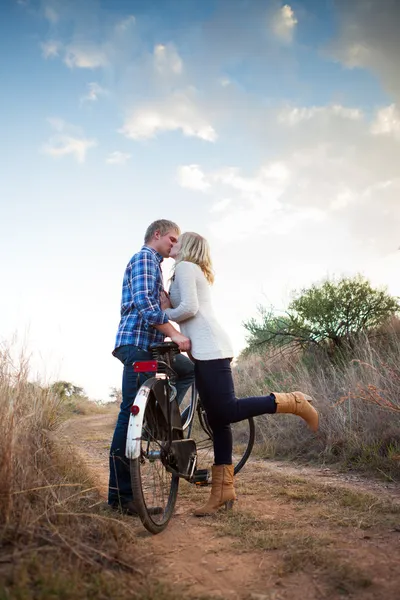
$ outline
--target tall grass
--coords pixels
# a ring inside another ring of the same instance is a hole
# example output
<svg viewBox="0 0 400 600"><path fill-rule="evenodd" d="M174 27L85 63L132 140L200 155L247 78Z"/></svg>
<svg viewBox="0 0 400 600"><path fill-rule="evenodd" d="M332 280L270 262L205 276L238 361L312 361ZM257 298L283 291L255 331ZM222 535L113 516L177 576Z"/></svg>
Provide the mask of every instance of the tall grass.
<svg viewBox="0 0 400 600"><path fill-rule="evenodd" d="M114 597L123 598L132 597L132 582L124 579L125 574L138 572L133 548L126 552L127 545L131 545L134 521L115 517L101 507L99 494L89 473L72 448L57 440L57 427L69 413L62 400L48 389L29 382L29 364L23 357L15 364L8 349L2 348L0 352L0 565L1 571L0 598L65 598L88 597L95 598ZM119 576L118 596L114 579L118 572ZM141 584L140 576L135 583L136 593Z"/></svg>
<svg viewBox="0 0 400 600"><path fill-rule="evenodd" d="M340 462L345 465L374 471L391 479L400 476L400 334L392 328L373 338L363 337L345 360L333 361L322 355L283 354L267 353L247 356L240 359L234 373L236 392L238 396L260 395L271 392L300 390L311 395L320 414L320 430L317 435L310 433L302 420L292 416L264 416L258 418L258 446L256 450L263 456L297 457L327 462Z"/></svg>

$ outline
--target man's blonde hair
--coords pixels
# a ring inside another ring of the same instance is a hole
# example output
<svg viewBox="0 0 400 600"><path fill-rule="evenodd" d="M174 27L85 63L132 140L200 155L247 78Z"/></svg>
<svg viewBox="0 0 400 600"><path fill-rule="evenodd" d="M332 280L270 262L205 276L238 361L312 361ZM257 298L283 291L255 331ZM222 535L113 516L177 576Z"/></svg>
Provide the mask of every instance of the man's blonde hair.
<svg viewBox="0 0 400 600"><path fill-rule="evenodd" d="M169 220L161 219L162 220L157 220L150 224L145 233L144 242L147 243L151 241L156 231L159 231L161 236L162 236L170 231L174 231L177 235L177 238L180 234L180 230L179 226L175 223Z"/></svg>
<svg viewBox="0 0 400 600"><path fill-rule="evenodd" d="M214 283L214 275L213 271L209 245L206 239L197 233L191 232L185 232L179 237L180 247L179 253L176 259L176 264L182 261L192 262L200 267L210 285Z"/></svg>

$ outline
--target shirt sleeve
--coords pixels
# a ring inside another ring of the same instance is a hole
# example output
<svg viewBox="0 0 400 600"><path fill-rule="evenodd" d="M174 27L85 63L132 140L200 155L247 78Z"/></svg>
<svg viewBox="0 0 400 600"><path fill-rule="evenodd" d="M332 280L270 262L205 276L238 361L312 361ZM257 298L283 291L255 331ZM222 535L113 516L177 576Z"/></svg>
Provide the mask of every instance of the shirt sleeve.
<svg viewBox="0 0 400 600"><path fill-rule="evenodd" d="M141 253L132 264L131 281L132 297L135 307L144 321L151 326L164 324L168 322L168 318L164 311L161 310L159 294L158 278L160 277L160 266L156 259L152 257L149 253Z"/></svg>
<svg viewBox="0 0 400 600"><path fill-rule="evenodd" d="M197 291L195 268L195 265L189 262L181 262L176 266L175 273L175 283L178 287L181 300L179 305L174 308L166 309L166 313L169 319L178 323L182 322L196 315L199 309L199 303Z"/></svg>

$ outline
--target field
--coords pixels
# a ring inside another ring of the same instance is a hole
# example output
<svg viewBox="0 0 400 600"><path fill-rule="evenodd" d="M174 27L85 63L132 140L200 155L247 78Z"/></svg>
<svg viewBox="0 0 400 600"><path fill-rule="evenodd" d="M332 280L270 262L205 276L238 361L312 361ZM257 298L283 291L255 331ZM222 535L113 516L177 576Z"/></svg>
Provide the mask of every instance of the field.
<svg viewBox="0 0 400 600"><path fill-rule="evenodd" d="M258 441L252 458L237 479L238 502L230 513L223 512L212 518L196 519L191 510L203 502L210 489L181 484L176 512L166 532L150 537L137 519L112 513L106 504L109 446L118 409L115 402L103 408L84 398L63 400L50 389L29 382L27 364L14 368L5 353L0 368L0 519L0 599L37 600L89 598L99 600L104 598L153 600L231 598L235 600L288 600L298 597L299 590L308 599L356 598L397 600L400 587L400 487L398 477L398 415L396 408L398 383L393 365L372 352L367 362L350 364L333 386L329 371L315 379L299 364L286 368L286 380L276 387L277 370L267 369L265 357L253 357L239 364L235 374L238 392L254 393L261 387L273 390L289 389L296 378L296 387L312 393L321 414L321 433L314 437L297 417L280 415L257 420ZM388 405L362 397L360 391L369 389L387 399ZM346 377L347 398L341 401Z"/></svg>

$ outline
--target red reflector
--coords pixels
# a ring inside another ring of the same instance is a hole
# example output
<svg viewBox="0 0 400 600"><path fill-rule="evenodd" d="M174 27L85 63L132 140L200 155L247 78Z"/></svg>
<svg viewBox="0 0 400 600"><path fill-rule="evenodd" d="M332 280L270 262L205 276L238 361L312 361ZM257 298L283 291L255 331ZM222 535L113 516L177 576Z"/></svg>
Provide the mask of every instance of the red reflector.
<svg viewBox="0 0 400 600"><path fill-rule="evenodd" d="M140 409L138 405L133 404L131 408L131 413L135 416L139 413Z"/></svg>
<svg viewBox="0 0 400 600"><path fill-rule="evenodd" d="M134 372L140 373L141 372L157 372L157 361L137 361L133 363L133 366Z"/></svg>

